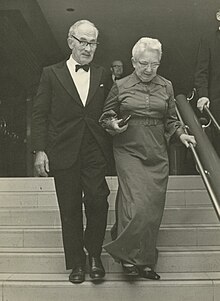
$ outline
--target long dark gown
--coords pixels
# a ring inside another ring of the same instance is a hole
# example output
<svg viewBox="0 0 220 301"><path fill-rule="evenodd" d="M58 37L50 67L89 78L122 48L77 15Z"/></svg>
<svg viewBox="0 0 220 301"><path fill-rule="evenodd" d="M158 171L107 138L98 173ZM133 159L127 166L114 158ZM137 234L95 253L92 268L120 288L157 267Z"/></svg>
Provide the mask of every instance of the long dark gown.
<svg viewBox="0 0 220 301"><path fill-rule="evenodd" d="M164 209L165 199L168 179L169 167L167 149L167 141L175 132L180 131L180 123L176 120L172 86L169 81L157 75L149 84L141 83L135 73L117 82L113 87L106 101L103 114L100 120L103 127L111 129L111 120L116 117L119 118L127 112L132 115L126 131L113 137L114 154L119 185L118 189L116 205L116 238L111 242L104 245L104 249L115 258L116 261L125 261L136 265L147 266L153 268L157 260L157 252L156 245L158 233Z"/></svg>

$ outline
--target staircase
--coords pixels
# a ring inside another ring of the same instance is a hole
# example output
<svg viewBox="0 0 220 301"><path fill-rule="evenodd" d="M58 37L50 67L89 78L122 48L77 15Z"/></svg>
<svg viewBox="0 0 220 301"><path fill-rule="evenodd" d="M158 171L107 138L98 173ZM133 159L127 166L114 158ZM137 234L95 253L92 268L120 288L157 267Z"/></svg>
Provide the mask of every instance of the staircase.
<svg viewBox="0 0 220 301"><path fill-rule="evenodd" d="M53 178L0 178L0 301L91 301L95 300L116 301L199 301L220 301L220 224L205 189L200 176L170 176L169 180L166 205L158 240L159 257L156 270L161 276L161 281L154 281L142 279L135 281L128 281L122 273L121 267L104 251L102 255L107 274L105 281L99 284L93 284L87 276L85 283L76 285L69 283L68 278L69 271L65 270L59 214L54 187ZM107 179L111 190L109 200L110 205L108 219L108 227L105 240L110 241L110 227L114 222L114 203L117 187L117 180L115 176Z"/></svg>

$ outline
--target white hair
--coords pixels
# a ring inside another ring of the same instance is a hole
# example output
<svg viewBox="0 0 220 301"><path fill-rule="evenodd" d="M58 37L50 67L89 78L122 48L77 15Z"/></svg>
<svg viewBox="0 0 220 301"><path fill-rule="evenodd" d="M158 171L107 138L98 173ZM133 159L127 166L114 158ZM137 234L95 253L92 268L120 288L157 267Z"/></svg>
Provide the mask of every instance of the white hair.
<svg viewBox="0 0 220 301"><path fill-rule="evenodd" d="M142 38L138 40L138 41L134 46L132 50L132 56L134 60L138 57L140 53L146 50L155 51L157 51L159 56L159 60L161 59L162 53L162 45L159 40L151 38L146 37L142 37Z"/></svg>
<svg viewBox="0 0 220 301"><path fill-rule="evenodd" d="M68 34L68 37L72 36L70 35L75 35L77 32L78 27L81 25L86 24L91 26L94 27L94 28L96 32L96 39L98 36L99 32L95 25L91 22L87 20L80 20L76 22L70 27Z"/></svg>

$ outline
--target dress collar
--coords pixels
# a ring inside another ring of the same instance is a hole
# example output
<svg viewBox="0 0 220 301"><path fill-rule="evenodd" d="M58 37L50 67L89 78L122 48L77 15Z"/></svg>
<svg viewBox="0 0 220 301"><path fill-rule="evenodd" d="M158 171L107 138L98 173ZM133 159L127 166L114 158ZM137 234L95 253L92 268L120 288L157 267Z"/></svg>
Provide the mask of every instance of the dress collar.
<svg viewBox="0 0 220 301"><path fill-rule="evenodd" d="M131 87L139 83L141 83L141 81L139 77L137 75L135 71L129 76L129 77L127 81L125 82L125 86L127 87ZM164 81L159 75L157 75L149 82L145 84L149 84L152 83L157 84L163 86L165 86L166 85Z"/></svg>

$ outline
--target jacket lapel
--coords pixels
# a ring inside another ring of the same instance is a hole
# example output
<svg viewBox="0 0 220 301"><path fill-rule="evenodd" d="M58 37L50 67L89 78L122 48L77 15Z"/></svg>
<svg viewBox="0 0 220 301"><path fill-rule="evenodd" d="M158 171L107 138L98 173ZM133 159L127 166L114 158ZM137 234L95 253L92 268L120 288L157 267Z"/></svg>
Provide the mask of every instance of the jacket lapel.
<svg viewBox="0 0 220 301"><path fill-rule="evenodd" d="M64 88L72 97L79 105L83 106L82 102L79 95L73 80L71 76L65 61L60 64L53 67L53 70L59 81L60 81Z"/></svg>
<svg viewBox="0 0 220 301"><path fill-rule="evenodd" d="M96 91L100 84L101 80L102 72L102 68L98 68L92 64L91 63L90 72L90 85L87 99L86 104L87 105L92 99Z"/></svg>

